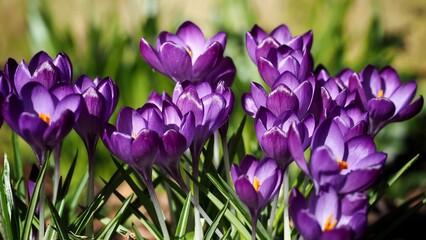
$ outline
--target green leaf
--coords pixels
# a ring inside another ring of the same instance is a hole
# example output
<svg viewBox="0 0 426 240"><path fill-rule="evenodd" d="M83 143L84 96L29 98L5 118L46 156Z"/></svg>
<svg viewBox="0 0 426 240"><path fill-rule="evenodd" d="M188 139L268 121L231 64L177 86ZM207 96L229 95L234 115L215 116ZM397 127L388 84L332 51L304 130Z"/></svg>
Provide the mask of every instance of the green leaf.
<svg viewBox="0 0 426 240"><path fill-rule="evenodd" d="M220 222L225 213L228 208L229 204L229 199L228 199L225 205L217 215L215 218L213 222L207 231L205 235L205 239L212 239L213 235L214 234L216 229L217 229Z"/></svg>
<svg viewBox="0 0 426 240"><path fill-rule="evenodd" d="M191 205L191 195L188 195L185 201L185 203L181 211L180 216L176 229L175 235L175 239L183 239L185 235L186 230L189 217L190 213Z"/></svg>
<svg viewBox="0 0 426 240"><path fill-rule="evenodd" d="M32 197L30 201L30 204L28 209L26 215L24 223L24 228L23 235L22 239L29 239L30 237L31 231L32 221L35 215L35 210L37 205L41 187L44 179L45 173L46 175L47 163L49 161L44 161L42 165L41 171L40 171L36 181L36 183Z"/></svg>
<svg viewBox="0 0 426 240"><path fill-rule="evenodd" d="M138 240L142 240L144 239L143 236L142 236L137 228L137 227L133 222L132 224L132 228L136 236L136 239Z"/></svg>
<svg viewBox="0 0 426 240"><path fill-rule="evenodd" d="M118 211L112 220L96 235L95 239L112 239L120 223L121 218L123 214L123 213L128 206L130 202L134 195L135 194L131 194L123 203L123 204Z"/></svg>
<svg viewBox="0 0 426 240"><path fill-rule="evenodd" d="M369 202L370 206L375 204L376 201L387 191L389 187L393 185L404 172L415 163L419 156L419 154L418 154L414 157L408 162L396 173L389 179L384 183L380 185L377 191L372 192L372 194L370 194L370 198Z"/></svg>
<svg viewBox="0 0 426 240"><path fill-rule="evenodd" d="M0 176L0 189L1 219L1 232L5 239L19 238L19 236L14 236L14 232L18 233L19 235L19 231L14 231L12 229L12 211L14 207L13 194L12 189L10 183L10 167L6 153L4 156L4 167L2 172Z"/></svg>
<svg viewBox="0 0 426 240"><path fill-rule="evenodd" d="M47 204L51 212L52 216L53 219L56 226L56 228L59 234L60 239L65 239L65 240L69 239L66 228L66 225L62 220L59 214L56 209L53 205L49 199L46 199Z"/></svg>

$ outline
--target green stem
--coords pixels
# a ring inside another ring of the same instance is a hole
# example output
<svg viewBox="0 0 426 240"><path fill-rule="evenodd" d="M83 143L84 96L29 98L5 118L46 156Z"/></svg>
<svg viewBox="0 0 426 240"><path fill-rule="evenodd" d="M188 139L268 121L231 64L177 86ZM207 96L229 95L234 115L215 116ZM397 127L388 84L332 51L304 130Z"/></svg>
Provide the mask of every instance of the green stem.
<svg viewBox="0 0 426 240"><path fill-rule="evenodd" d="M165 223L165 219L160 207L158 200L152 181L150 177L148 178L143 177L145 176L141 176L144 181L150 195L151 200L154 206L155 211L163 234L164 240L170 240L170 237L168 232L167 227Z"/></svg>
<svg viewBox="0 0 426 240"><path fill-rule="evenodd" d="M88 168L89 174L88 178L87 195L87 206L89 206L94 200L94 180L95 182L94 173L94 167L95 169L94 162L94 151L92 151L88 149L88 160L89 164ZM93 231L94 233L93 226L93 219L92 216L89 220L85 233L87 237L93 238Z"/></svg>
<svg viewBox="0 0 426 240"><path fill-rule="evenodd" d="M43 239L44 238L45 226L44 227L45 219L44 213L45 203L46 194L45 191L45 184L43 180L40 190L39 205L39 239Z"/></svg>
<svg viewBox="0 0 426 240"><path fill-rule="evenodd" d="M258 215L256 214L255 213L252 217L252 240L256 240L257 222Z"/></svg>
<svg viewBox="0 0 426 240"><path fill-rule="evenodd" d="M203 235L201 222L200 213L197 207L195 207L194 210L194 219L195 223L194 230L194 239L203 239ZM192 155L193 167L193 175L194 181L198 181L199 171L198 167L199 165L199 161L200 153L196 151L191 151ZM193 182L193 188L194 204L195 206L200 205L199 200L199 189L197 184Z"/></svg>
<svg viewBox="0 0 426 240"><path fill-rule="evenodd" d="M273 229L273 225L276 214L277 207L279 199L279 195L277 194L274 199L272 203L272 209L270 214L270 218L268 219L267 226L267 230L270 236L272 236Z"/></svg>
<svg viewBox="0 0 426 240"><path fill-rule="evenodd" d="M62 143L61 141L54 149L54 167L53 186L53 194L52 201L54 205L56 203L59 185L60 175L60 158Z"/></svg>
<svg viewBox="0 0 426 240"><path fill-rule="evenodd" d="M289 197L289 176L288 169L286 169L284 173L283 181L283 185L284 203L284 240L291 240L290 232L289 217L289 211L288 207Z"/></svg>

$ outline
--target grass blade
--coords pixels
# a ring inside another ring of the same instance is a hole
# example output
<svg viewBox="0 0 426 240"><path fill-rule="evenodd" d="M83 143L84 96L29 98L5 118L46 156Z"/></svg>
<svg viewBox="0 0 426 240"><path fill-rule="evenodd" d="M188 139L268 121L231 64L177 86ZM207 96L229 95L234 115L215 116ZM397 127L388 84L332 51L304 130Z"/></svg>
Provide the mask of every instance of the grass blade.
<svg viewBox="0 0 426 240"><path fill-rule="evenodd" d="M191 201L191 195L188 195L185 201L185 203L180 214L180 216L176 229L175 235L175 239L183 239L185 235L186 230L189 217L190 213Z"/></svg>
<svg viewBox="0 0 426 240"><path fill-rule="evenodd" d="M52 218L53 219L56 226L57 231L59 235L60 239L68 240L69 238L68 233L67 235L66 225L62 220L59 214L56 209L53 205L49 199L46 199L47 204L51 212Z"/></svg>
<svg viewBox="0 0 426 240"><path fill-rule="evenodd" d="M36 206L37 206L39 196L43 180L44 180L44 176L45 176L48 163L47 162L49 161L44 161L42 165L41 171L40 171L36 181L36 185L35 186L32 198L31 198L29 207L27 211L24 223L24 229L22 239L29 239L30 237L31 232L32 220L34 218ZM43 224L45 223L41 223L39 224Z"/></svg>
<svg viewBox="0 0 426 240"><path fill-rule="evenodd" d="M226 211L228 209L229 203L229 199L228 199L225 205L217 215L213 222L207 231L205 235L205 239L212 239L213 235Z"/></svg>

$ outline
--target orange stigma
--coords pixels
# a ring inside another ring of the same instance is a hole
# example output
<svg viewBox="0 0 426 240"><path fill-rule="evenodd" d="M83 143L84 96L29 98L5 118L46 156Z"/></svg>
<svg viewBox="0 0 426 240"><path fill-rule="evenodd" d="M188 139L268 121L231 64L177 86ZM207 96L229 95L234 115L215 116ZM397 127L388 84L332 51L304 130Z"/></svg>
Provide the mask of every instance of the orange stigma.
<svg viewBox="0 0 426 240"><path fill-rule="evenodd" d="M39 118L43 121L49 125L50 125L50 114L39 113Z"/></svg>
<svg viewBox="0 0 426 240"><path fill-rule="evenodd" d="M337 220L334 220L332 223L333 214L330 214L326 220L324 227L324 232L327 232L331 230L336 226L337 222Z"/></svg>
<svg viewBox="0 0 426 240"><path fill-rule="evenodd" d="M253 182L253 186L256 192L258 192L261 184L259 178L255 176Z"/></svg>
<svg viewBox="0 0 426 240"><path fill-rule="evenodd" d="M337 162L339 166L340 171L341 171L348 168L347 162L346 161L338 160L337 161Z"/></svg>
<svg viewBox="0 0 426 240"><path fill-rule="evenodd" d="M187 53L189 54L192 59L192 51L188 48L186 48Z"/></svg>
<svg viewBox="0 0 426 240"><path fill-rule="evenodd" d="M384 94L384 90L382 89L381 88L378 92L377 96L378 98L382 98Z"/></svg>

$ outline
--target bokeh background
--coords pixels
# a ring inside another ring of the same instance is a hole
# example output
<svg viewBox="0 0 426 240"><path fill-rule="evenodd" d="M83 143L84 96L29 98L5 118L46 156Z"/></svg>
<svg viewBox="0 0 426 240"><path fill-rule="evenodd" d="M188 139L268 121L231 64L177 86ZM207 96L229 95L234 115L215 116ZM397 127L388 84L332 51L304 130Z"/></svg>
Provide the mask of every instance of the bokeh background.
<svg viewBox="0 0 426 240"><path fill-rule="evenodd" d="M4 65L9 57L28 62L35 53L42 50L54 57L60 51L66 52L73 63L74 80L81 74L100 77L111 76L120 86L120 102L111 122L115 122L116 113L121 106L141 107L152 90L172 92L174 83L152 70L142 59L139 52L139 40L143 35L153 44L160 31L175 32L178 26L188 19L199 25L208 38L218 31L226 31L228 39L225 55L232 57L237 68L237 76L232 88L239 100L242 93L248 92L250 81L261 81L256 68L250 60L245 50L245 34L255 23L269 32L280 24L286 24L295 36L310 30L314 32L313 54L316 65L323 64L333 75L346 67L359 71L369 63L379 68L390 65L397 69L403 81L416 80L418 84L418 95L426 96L426 0L288 0L284 1L274 0L249 1L243 0L206 0L202 1L192 0L76 0L72 1L58 0L0 0L0 64ZM383 200L382 209L375 209L376 215L371 214L372 220L401 203L407 197L426 190L426 115L424 110L411 121L392 124L384 129L377 138L378 149L389 153L388 164L385 175L394 173L419 152L420 158L412 168L389 191ZM80 154L77 165L83 172L87 167L84 145L76 134L72 133L64 143L61 169L65 172L78 148ZM99 184L101 177L106 179L116 170L101 142L98 147L96 172ZM257 142L253 141L253 121L247 118L244 145L246 152L259 155ZM399 230L394 234L419 234L412 222L426 224L424 209ZM0 130L0 152L12 153L10 129L5 123ZM238 100L236 107L231 119L230 134L235 131L244 115ZM32 150L22 141L18 141L24 158L29 164L36 162Z"/></svg>

